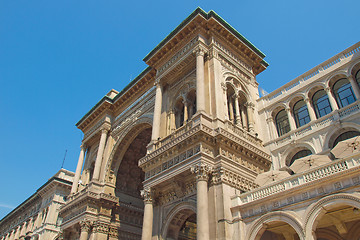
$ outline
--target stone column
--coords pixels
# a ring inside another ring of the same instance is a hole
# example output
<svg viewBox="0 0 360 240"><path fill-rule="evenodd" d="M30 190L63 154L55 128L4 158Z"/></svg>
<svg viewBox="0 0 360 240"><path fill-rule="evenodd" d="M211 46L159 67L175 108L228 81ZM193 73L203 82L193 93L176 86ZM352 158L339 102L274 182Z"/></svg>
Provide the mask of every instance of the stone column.
<svg viewBox="0 0 360 240"><path fill-rule="evenodd" d="M86 149L85 145L81 145L81 149L80 153L76 170L72 186L71 193L73 193L77 192L78 187L78 183L80 178L82 168L85 154Z"/></svg>
<svg viewBox="0 0 360 240"><path fill-rule="evenodd" d="M204 163L200 163L190 168L192 173L196 174L197 190L197 240L206 240L210 239L209 236L209 227L208 204L208 183L209 175L212 171L212 167Z"/></svg>
<svg viewBox="0 0 360 240"><path fill-rule="evenodd" d="M276 129L273 118L271 117L270 117L266 119L268 126L270 134L271 140L275 139L277 138L277 134Z"/></svg>
<svg viewBox="0 0 360 240"><path fill-rule="evenodd" d="M247 119L245 106L243 104L241 107L241 111L242 125L244 129L248 130L247 121L248 123Z"/></svg>
<svg viewBox="0 0 360 240"><path fill-rule="evenodd" d="M80 222L81 233L80 234L80 240L87 240L88 238L89 233L91 228L91 222L87 220L84 220Z"/></svg>
<svg viewBox="0 0 360 240"><path fill-rule="evenodd" d="M170 133L173 133L176 128L175 117L175 111L172 109L171 108L169 115L170 113Z"/></svg>
<svg viewBox="0 0 360 240"><path fill-rule="evenodd" d="M205 112L205 92L204 73L204 58L205 52L202 48L198 47L198 48L194 50L194 51L196 55L196 97L197 111L200 112Z"/></svg>
<svg viewBox="0 0 360 240"><path fill-rule="evenodd" d="M221 83L221 85L223 92L224 106L225 112L224 110L225 114L224 112L225 116L224 115L225 119L225 120L229 120L228 111L227 112L228 107L227 102L227 92L226 94L227 88L225 83Z"/></svg>
<svg viewBox="0 0 360 240"><path fill-rule="evenodd" d="M152 140L153 142L157 141L160 135L160 121L161 117L162 99L162 92L163 90L161 84L160 79L157 79L155 82L156 88L156 92L154 110L153 121L152 136Z"/></svg>
<svg viewBox="0 0 360 240"><path fill-rule="evenodd" d="M236 125L240 126L241 124L241 119L239 105L238 97L239 97L237 94L234 96L235 100L235 113Z"/></svg>
<svg viewBox="0 0 360 240"><path fill-rule="evenodd" d="M92 239L101 240L107 240L108 238L109 226L110 225L104 222L102 222L98 221L93 223L93 230L94 238Z"/></svg>
<svg viewBox="0 0 360 240"><path fill-rule="evenodd" d="M188 118L188 101L184 100L183 102L184 106L184 118L183 121L184 119L184 124L187 122Z"/></svg>
<svg viewBox="0 0 360 240"><path fill-rule="evenodd" d="M253 132L254 130L254 109L255 105L251 102L247 102L249 103L246 103L247 110L248 122L248 128L250 132Z"/></svg>
<svg viewBox="0 0 360 240"><path fill-rule="evenodd" d="M228 113L229 111L229 120L232 121L234 120L233 107L233 105L231 97L230 97L228 101L229 105L228 104L229 109Z"/></svg>
<svg viewBox="0 0 360 240"><path fill-rule="evenodd" d="M143 221L142 236L141 240L151 240L152 236L153 218L153 202L151 189L145 189L141 191L141 194L144 199L144 214Z"/></svg>
<svg viewBox="0 0 360 240"><path fill-rule="evenodd" d="M332 88L329 87L325 88L325 90L327 94L332 110L333 111L337 110L339 109L335 99L331 91L331 89Z"/></svg>
<svg viewBox="0 0 360 240"><path fill-rule="evenodd" d="M305 98L305 100L304 100L307 106L308 112L309 112L310 120L313 121L317 119L316 116L314 109L311 104L310 101L310 99L309 98Z"/></svg>
<svg viewBox="0 0 360 240"><path fill-rule="evenodd" d="M360 91L359 86L356 81L352 75L350 75L349 77L348 75L348 79L352 87L354 93L357 100L360 99Z"/></svg>
<svg viewBox="0 0 360 240"><path fill-rule="evenodd" d="M103 153L105 148L105 144L107 136L108 130L106 129L102 129L101 132L101 136L99 145L97 155L95 162L94 172L93 175L93 179L95 180L99 180L101 167L102 163Z"/></svg>
<svg viewBox="0 0 360 240"><path fill-rule="evenodd" d="M295 130L296 129L296 125L293 115L291 113L291 109L288 107L285 109L288 117L289 125L290 123L290 128L291 130Z"/></svg>

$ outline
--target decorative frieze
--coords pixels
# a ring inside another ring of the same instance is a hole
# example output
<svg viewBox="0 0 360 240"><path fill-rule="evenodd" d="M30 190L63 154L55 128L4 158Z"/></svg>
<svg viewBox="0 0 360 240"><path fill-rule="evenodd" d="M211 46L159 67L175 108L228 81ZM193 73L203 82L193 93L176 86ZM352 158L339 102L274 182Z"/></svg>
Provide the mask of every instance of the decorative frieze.
<svg viewBox="0 0 360 240"><path fill-rule="evenodd" d="M232 171L224 168L222 167L218 167L220 168L215 169L212 174L212 184L216 184L223 183L227 184L237 189L239 189L243 191L249 191L259 186L252 181L244 177L243 176Z"/></svg>
<svg viewBox="0 0 360 240"><path fill-rule="evenodd" d="M109 224L104 222L96 221L93 224L93 229L91 230L95 233L97 233L108 234L109 232Z"/></svg>

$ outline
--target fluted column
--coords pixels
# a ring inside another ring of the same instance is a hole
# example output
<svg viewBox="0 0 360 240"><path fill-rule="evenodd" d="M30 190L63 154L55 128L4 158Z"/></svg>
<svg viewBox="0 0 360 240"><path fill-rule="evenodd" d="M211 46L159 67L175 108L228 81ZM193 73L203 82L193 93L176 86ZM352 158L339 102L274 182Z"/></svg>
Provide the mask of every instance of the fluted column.
<svg viewBox="0 0 360 240"><path fill-rule="evenodd" d="M254 112L255 108L254 110L255 105L251 102L247 102L249 103L246 103L247 110L248 122L248 130L251 132L255 131L254 130Z"/></svg>
<svg viewBox="0 0 360 240"><path fill-rule="evenodd" d="M352 75L350 75L349 77L348 75L348 79L352 87L354 93L357 100L360 99L360 91L359 86L356 81Z"/></svg>
<svg viewBox="0 0 360 240"><path fill-rule="evenodd" d="M155 82L156 88L156 92L154 109L152 133L152 140L153 142L157 141L160 135L160 121L161 117L162 99L162 86L159 78Z"/></svg>
<svg viewBox="0 0 360 240"><path fill-rule="evenodd" d="M106 129L102 129L101 132L100 142L99 145L96 159L95 164L93 176L94 181L95 180L99 180L101 167L102 164L103 154L105 148L105 144L107 136L108 130Z"/></svg>
<svg viewBox="0 0 360 240"><path fill-rule="evenodd" d="M339 109L335 99L331 91L331 89L332 88L329 87L325 88L325 90L327 94L332 110L332 111L337 110Z"/></svg>
<svg viewBox="0 0 360 240"><path fill-rule="evenodd" d="M88 238L89 233L91 228L91 222L87 220L84 220L80 222L81 233L80 234L80 240L87 240Z"/></svg>
<svg viewBox="0 0 360 240"><path fill-rule="evenodd" d="M204 73L204 59L205 51L201 48L200 47L195 50L194 51L196 55L196 97L197 111L200 112L205 112L205 92Z"/></svg>
<svg viewBox="0 0 360 240"><path fill-rule="evenodd" d="M196 175L197 189L197 240L206 240L210 239L209 236L209 227L208 204L208 183L209 175L212 171L211 166L201 163L191 167L191 172Z"/></svg>
<svg viewBox="0 0 360 240"><path fill-rule="evenodd" d="M310 99L309 98L305 98L304 100L307 106L308 112L309 112L310 120L312 121L316 120L316 115L314 109L311 104L310 101Z"/></svg>
<svg viewBox="0 0 360 240"><path fill-rule="evenodd" d="M234 98L235 102L235 115L236 125L240 126L241 124L241 119L239 105L238 96L237 94L234 96L235 100Z"/></svg>
<svg viewBox="0 0 360 240"><path fill-rule="evenodd" d="M80 178L82 168L85 154L86 149L85 145L81 145L81 149L80 153L76 170L72 186L71 193L73 193L77 192L78 187L78 183Z"/></svg>
<svg viewBox="0 0 360 240"><path fill-rule="evenodd" d="M153 202L152 193L150 189L145 189L141 191L141 194L144 199L144 215L143 219L142 238L140 239L145 240L151 240L152 236L153 218Z"/></svg>
<svg viewBox="0 0 360 240"><path fill-rule="evenodd" d="M290 123L290 128L291 130L295 130L296 129L296 125L293 115L291 113L291 109L288 107L285 109L288 117L289 125Z"/></svg>

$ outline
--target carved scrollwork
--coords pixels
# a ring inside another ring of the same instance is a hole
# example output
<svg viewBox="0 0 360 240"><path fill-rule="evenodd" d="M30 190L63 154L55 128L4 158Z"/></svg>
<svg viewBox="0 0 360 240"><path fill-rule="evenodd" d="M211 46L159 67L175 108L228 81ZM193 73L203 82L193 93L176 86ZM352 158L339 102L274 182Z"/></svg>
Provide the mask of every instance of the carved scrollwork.
<svg viewBox="0 0 360 240"><path fill-rule="evenodd" d="M153 201L153 193L151 189L143 189L145 190L141 190L141 195L144 199L144 202L147 203L152 203Z"/></svg>
<svg viewBox="0 0 360 240"><path fill-rule="evenodd" d="M209 179L209 175L212 171L213 170L211 166L207 164L203 163L199 163L191 167L191 172L196 175L197 182L198 181L207 181Z"/></svg>
<svg viewBox="0 0 360 240"><path fill-rule="evenodd" d="M92 226L92 222L88 220L83 220L81 221L80 222L80 227L82 232L90 232L90 230Z"/></svg>

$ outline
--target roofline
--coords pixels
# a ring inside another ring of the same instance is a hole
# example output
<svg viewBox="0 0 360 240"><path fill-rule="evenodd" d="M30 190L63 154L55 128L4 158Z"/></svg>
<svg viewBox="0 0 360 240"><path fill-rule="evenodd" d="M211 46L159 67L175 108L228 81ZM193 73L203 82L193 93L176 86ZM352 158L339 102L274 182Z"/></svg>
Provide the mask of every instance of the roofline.
<svg viewBox="0 0 360 240"><path fill-rule="evenodd" d="M58 181L71 186L72 184L72 182L58 177L53 176L44 184L38 189L37 189L35 193L34 193L20 204L5 216L0 220L0 224L8 217L19 209L38 194L39 192L49 184L54 181Z"/></svg>
<svg viewBox="0 0 360 240"><path fill-rule="evenodd" d="M161 48L175 35L186 25L197 15L199 14L201 15L208 20L212 17L213 17L220 23L228 30L242 41L251 49L256 53L262 58L265 58L266 55L263 53L248 40L234 28L215 12L211 10L207 13L202 9L199 6L167 36L149 53L144 57L143 61L147 62L157 51ZM265 63L268 65L266 62Z"/></svg>
<svg viewBox="0 0 360 240"><path fill-rule="evenodd" d="M99 106L104 102L107 101L111 103L111 104L117 101L121 96L125 94L126 91L134 85L145 75L152 69L149 65L146 69L145 69L134 79L121 91L113 98L110 98L110 97L106 95L93 107L74 125L78 128L80 124Z"/></svg>

